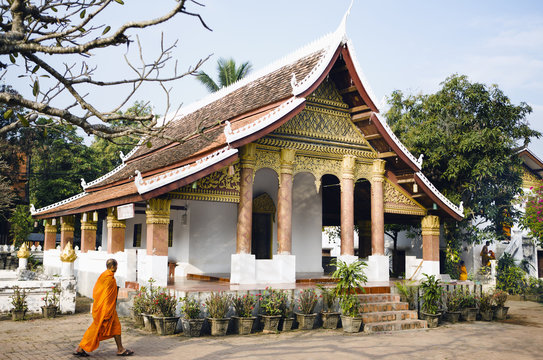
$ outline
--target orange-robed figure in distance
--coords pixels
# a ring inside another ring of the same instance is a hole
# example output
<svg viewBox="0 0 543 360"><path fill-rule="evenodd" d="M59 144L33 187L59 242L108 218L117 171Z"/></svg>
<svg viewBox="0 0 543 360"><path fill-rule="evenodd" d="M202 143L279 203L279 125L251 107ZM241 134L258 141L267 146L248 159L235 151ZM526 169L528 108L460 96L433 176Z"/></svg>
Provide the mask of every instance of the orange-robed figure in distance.
<svg viewBox="0 0 543 360"><path fill-rule="evenodd" d="M134 353L130 350L126 349L122 346L121 337L121 327L116 310L117 296L118 288L114 276L117 269L117 261L114 259L109 259L106 263L107 270L102 273L95 284L93 291L93 300L94 298L92 313L93 321L91 325L85 333L74 355L84 357L88 356L87 352L91 352L95 350L99 347L99 342L114 337L117 347L117 356L129 356Z"/></svg>

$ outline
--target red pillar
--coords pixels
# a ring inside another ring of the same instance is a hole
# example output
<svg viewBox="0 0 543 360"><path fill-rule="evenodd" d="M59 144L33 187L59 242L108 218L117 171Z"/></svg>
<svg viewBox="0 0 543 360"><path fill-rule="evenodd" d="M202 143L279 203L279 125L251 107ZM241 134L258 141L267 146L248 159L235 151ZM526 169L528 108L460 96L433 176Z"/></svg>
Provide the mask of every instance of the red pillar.
<svg viewBox="0 0 543 360"><path fill-rule="evenodd" d="M86 252L95 250L96 246L96 239L97 223L92 220L92 213L85 213L82 215L81 226L81 249L82 253L86 253Z"/></svg>
<svg viewBox="0 0 543 360"><path fill-rule="evenodd" d="M290 255L292 250L292 197L293 175L293 167L295 156L295 150L291 149L281 149L280 181L278 195L278 254Z"/></svg>
<svg viewBox="0 0 543 360"><path fill-rule="evenodd" d="M124 252L125 237L125 233L126 225L124 220L118 220L117 217L116 207L111 207L113 208L108 208L107 223L107 253L113 254L119 252Z"/></svg>
<svg viewBox="0 0 543 360"><path fill-rule="evenodd" d="M55 225L52 224L54 219L46 219L45 221L44 240L44 244L43 251L48 250L55 249L56 245L56 239L57 229L56 222L55 220Z"/></svg>
<svg viewBox="0 0 543 360"><path fill-rule="evenodd" d="M75 219L74 215L67 215L69 216L65 216L61 217L61 250L63 250L68 242L70 242L73 247L74 229L75 231L74 224Z"/></svg>
<svg viewBox="0 0 543 360"><path fill-rule="evenodd" d="M147 255L168 256L168 230L170 219L170 210L171 200L158 198L148 199L148 204L146 212L146 216L147 230L146 234L147 250Z"/></svg>
<svg viewBox="0 0 543 360"><path fill-rule="evenodd" d="M345 155L343 159L343 169L341 183L341 255L354 255L354 175L355 157L351 155Z"/></svg>
<svg viewBox="0 0 543 360"><path fill-rule="evenodd" d="M439 261L439 249L440 227L440 222L438 216L427 215L422 220L422 230L423 252L423 260L430 261Z"/></svg>
<svg viewBox="0 0 543 360"><path fill-rule="evenodd" d="M372 245L372 255L385 255L384 236L384 190L383 182L384 184L385 161L377 159L373 163L373 167L371 183L371 223Z"/></svg>
<svg viewBox="0 0 543 360"><path fill-rule="evenodd" d="M240 200L238 206L238 216L237 229L236 250L236 254L251 254L252 222L253 183L255 162L256 144L252 143L242 147L240 157L241 162L240 177Z"/></svg>

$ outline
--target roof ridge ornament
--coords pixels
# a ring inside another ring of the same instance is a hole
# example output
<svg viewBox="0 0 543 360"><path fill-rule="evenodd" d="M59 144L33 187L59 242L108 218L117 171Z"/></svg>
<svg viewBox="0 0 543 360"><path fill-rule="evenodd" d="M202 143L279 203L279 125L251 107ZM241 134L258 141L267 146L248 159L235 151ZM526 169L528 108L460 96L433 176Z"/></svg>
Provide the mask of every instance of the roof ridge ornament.
<svg viewBox="0 0 543 360"><path fill-rule="evenodd" d="M227 119L225 122L224 133L228 146L230 146L230 142L231 136L233 133L232 129L231 124Z"/></svg>
<svg viewBox="0 0 543 360"><path fill-rule="evenodd" d="M425 155L421 153L418 159L417 158L417 163L420 168L422 168L423 160L424 156Z"/></svg>
<svg viewBox="0 0 543 360"><path fill-rule="evenodd" d="M87 184L85 180L83 179L85 178L81 178L81 186L83 189L84 191L88 185Z"/></svg>

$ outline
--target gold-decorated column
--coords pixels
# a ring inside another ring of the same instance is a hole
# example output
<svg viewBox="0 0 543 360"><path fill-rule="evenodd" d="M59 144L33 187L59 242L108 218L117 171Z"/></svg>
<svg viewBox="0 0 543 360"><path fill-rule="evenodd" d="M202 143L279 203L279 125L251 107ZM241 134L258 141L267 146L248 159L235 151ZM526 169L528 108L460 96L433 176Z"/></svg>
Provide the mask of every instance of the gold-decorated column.
<svg viewBox="0 0 543 360"><path fill-rule="evenodd" d="M422 228L423 255L423 260L430 261L439 261L439 248L440 226L440 221L438 216L430 215L423 217L421 222Z"/></svg>
<svg viewBox="0 0 543 360"><path fill-rule="evenodd" d="M116 207L107 208L107 253L113 254L119 252L123 252L125 247L125 234L126 224L124 220L118 220Z"/></svg>
<svg viewBox="0 0 543 360"><path fill-rule="evenodd" d="M170 219L170 210L171 200L158 198L148 199L146 214L147 233L146 231L147 253L149 255L164 256L168 256L168 231Z"/></svg>
<svg viewBox="0 0 543 360"><path fill-rule="evenodd" d="M237 236L236 243L236 254L251 254L252 220L253 185L254 170L256 159L256 144L252 143L246 145L241 148L240 157L240 163L241 167L240 172L240 198L238 206Z"/></svg>
<svg viewBox="0 0 543 360"><path fill-rule="evenodd" d="M88 252L90 250L95 250L96 246L96 242L97 222L92 221L93 217L92 213L83 213L81 221L81 252L84 253Z"/></svg>
<svg viewBox="0 0 543 360"><path fill-rule="evenodd" d="M45 220L44 239L44 244L43 251L48 250L55 249L56 245L56 239L57 229L56 222L55 220L55 225L53 225L53 220L55 219L47 219Z"/></svg>
<svg viewBox="0 0 543 360"><path fill-rule="evenodd" d="M378 159L373 162L371 185L371 213L372 255L385 255L384 238L384 185L385 161Z"/></svg>
<svg viewBox="0 0 543 360"><path fill-rule="evenodd" d="M292 197L293 175L293 168L295 157L295 150L291 149L282 149L280 155L281 159L280 170L280 178L278 196L278 250L278 254L290 255L292 250Z"/></svg>
<svg viewBox="0 0 543 360"><path fill-rule="evenodd" d="M67 215L69 216L65 216L61 217L61 249L65 249L64 248L67 244L69 242L73 244L74 232L75 229L74 226L75 217L72 215Z"/></svg>
<svg viewBox="0 0 543 360"><path fill-rule="evenodd" d="M344 155L343 160L341 186L341 251L341 255L354 255L354 178L355 156L349 155Z"/></svg>

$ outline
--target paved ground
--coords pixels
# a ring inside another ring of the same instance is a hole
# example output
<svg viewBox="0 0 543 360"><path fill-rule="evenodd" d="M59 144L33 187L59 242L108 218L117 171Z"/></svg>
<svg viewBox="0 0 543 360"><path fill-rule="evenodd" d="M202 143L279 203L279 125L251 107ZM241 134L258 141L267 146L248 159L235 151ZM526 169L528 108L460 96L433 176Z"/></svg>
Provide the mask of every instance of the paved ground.
<svg viewBox="0 0 543 360"><path fill-rule="evenodd" d="M220 338L205 337L201 338L187 338L179 336L158 337L133 328L130 319L123 319L123 341L127 347L135 351L135 358L170 359L337 359L498 359L543 359L543 304L509 301L511 317L502 322L486 322L462 323L441 326L437 329L400 332L374 335L356 334L346 334L339 330L294 331L282 334L237 336L231 335ZM0 320L0 359L76 359L71 354L92 319L87 312L53 319L38 319L15 323L3 316ZM99 349L92 353L91 359L103 359L114 358L115 348L113 339L102 343Z"/></svg>

